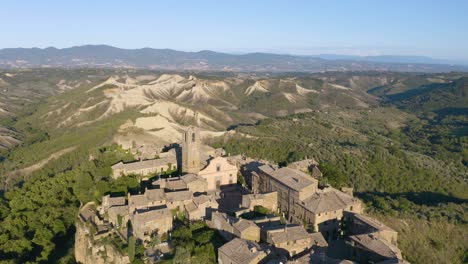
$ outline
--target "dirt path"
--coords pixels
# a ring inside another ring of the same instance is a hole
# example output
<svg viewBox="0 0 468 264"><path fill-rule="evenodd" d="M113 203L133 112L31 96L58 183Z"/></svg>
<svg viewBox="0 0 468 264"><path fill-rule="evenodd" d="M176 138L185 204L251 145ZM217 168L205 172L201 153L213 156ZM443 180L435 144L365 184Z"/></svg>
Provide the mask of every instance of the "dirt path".
<svg viewBox="0 0 468 264"><path fill-rule="evenodd" d="M50 161L58 158L65 154L66 154L76 149L76 147L74 146L59 151L52 154L47 158L40 161L28 167L14 171L10 174L22 175L26 175L32 173L32 172L41 168L46 165Z"/></svg>

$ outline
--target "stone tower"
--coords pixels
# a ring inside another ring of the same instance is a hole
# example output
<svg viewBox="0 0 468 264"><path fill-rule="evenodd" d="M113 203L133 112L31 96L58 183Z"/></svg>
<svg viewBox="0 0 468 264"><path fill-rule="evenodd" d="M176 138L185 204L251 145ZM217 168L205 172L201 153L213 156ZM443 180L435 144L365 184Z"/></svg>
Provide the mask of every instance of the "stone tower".
<svg viewBox="0 0 468 264"><path fill-rule="evenodd" d="M198 129L194 127L189 127L183 134L181 146L182 150L182 172L191 173L198 173L200 170L200 137Z"/></svg>

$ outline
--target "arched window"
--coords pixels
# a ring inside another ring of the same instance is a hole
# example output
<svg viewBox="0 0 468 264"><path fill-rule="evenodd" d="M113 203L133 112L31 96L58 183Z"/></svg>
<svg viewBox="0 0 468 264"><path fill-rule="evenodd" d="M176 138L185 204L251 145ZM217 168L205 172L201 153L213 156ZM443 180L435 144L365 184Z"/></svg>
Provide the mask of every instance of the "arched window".
<svg viewBox="0 0 468 264"><path fill-rule="evenodd" d="M221 166L222 165L218 164L216 166L216 171L219 172L221 171Z"/></svg>
<svg viewBox="0 0 468 264"><path fill-rule="evenodd" d="M195 142L195 133L192 133L192 142Z"/></svg>

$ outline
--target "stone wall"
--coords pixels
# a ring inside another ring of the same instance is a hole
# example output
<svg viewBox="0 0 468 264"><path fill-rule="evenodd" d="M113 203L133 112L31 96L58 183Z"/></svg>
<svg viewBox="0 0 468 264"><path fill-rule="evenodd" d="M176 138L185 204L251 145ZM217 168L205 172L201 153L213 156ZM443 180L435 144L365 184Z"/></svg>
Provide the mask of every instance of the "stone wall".
<svg viewBox="0 0 468 264"><path fill-rule="evenodd" d="M95 243L93 236L91 234L90 230L86 227L84 223L78 221L76 222L75 245L75 259L77 263L90 264L103 264L107 263L124 264L130 264L129 256L124 256L118 252L115 248L110 245L102 245Z"/></svg>

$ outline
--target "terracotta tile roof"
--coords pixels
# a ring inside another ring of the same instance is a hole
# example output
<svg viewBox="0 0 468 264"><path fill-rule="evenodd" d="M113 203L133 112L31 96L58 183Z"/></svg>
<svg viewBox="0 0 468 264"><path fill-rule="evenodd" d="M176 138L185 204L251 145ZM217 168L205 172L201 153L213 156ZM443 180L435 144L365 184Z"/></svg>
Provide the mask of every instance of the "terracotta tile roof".
<svg viewBox="0 0 468 264"><path fill-rule="evenodd" d="M358 246L387 258L393 258L397 259L401 255L398 248L383 240L377 238L371 234L364 234L360 235L349 236L350 241L354 242L355 246Z"/></svg>
<svg viewBox="0 0 468 264"><path fill-rule="evenodd" d="M360 214L354 214L353 217L357 220L362 222L370 226L378 231L391 231L396 232L396 231L389 227L384 225L384 224L377 220L368 216L367 216Z"/></svg>
<svg viewBox="0 0 468 264"><path fill-rule="evenodd" d="M301 226L288 226L286 227L273 232L269 233L269 235L273 244L278 244L286 242L299 240L311 238L310 234Z"/></svg>
<svg viewBox="0 0 468 264"><path fill-rule="evenodd" d="M147 189L144 194L148 200L155 201L162 201L166 198L164 198L164 194L165 194L163 189Z"/></svg>
<svg viewBox="0 0 468 264"><path fill-rule="evenodd" d="M122 206L116 206L109 208L108 213L110 215L115 215L115 216L119 215L121 216L128 215L128 206L126 205Z"/></svg>
<svg viewBox="0 0 468 264"><path fill-rule="evenodd" d="M108 199L107 197L108 206L110 207L114 206L118 206L125 205L126 201L125 197L109 197Z"/></svg>
<svg viewBox="0 0 468 264"><path fill-rule="evenodd" d="M169 192L165 193L166 200L169 202L191 200L193 196L193 193L190 191L177 191L175 192Z"/></svg>
<svg viewBox="0 0 468 264"><path fill-rule="evenodd" d="M165 188L171 190L182 190L187 188L187 187L186 183L182 180L180 179L176 179L178 180L168 180L167 179Z"/></svg>
<svg viewBox="0 0 468 264"><path fill-rule="evenodd" d="M233 228L240 232L240 233L248 229L249 228L253 227L255 228L259 228L254 222L247 220L243 219L239 219L239 221L238 221L233 224Z"/></svg>
<svg viewBox="0 0 468 264"><path fill-rule="evenodd" d="M148 205L148 202L149 204L147 197L143 194L139 194L141 195L131 195L128 200L129 202L129 207L139 207Z"/></svg>
<svg viewBox="0 0 468 264"><path fill-rule="evenodd" d="M310 235L312 239L314 245L321 247L328 247L328 243L327 242L323 236L320 232L315 232L317 233L311 233Z"/></svg>
<svg viewBox="0 0 468 264"><path fill-rule="evenodd" d="M196 197L195 198L194 196L193 201L197 206L200 205L210 202L210 200L208 196L206 195L201 195Z"/></svg>
<svg viewBox="0 0 468 264"><path fill-rule="evenodd" d="M234 238L234 239L220 247L218 250L228 256L234 263L239 264L249 263L259 257L263 258L266 257L266 253L261 250L260 246L256 243L251 241L247 241L239 238Z"/></svg>
<svg viewBox="0 0 468 264"><path fill-rule="evenodd" d="M182 176L179 178L187 184L197 181L207 181L204 178L195 174L187 174Z"/></svg>
<svg viewBox="0 0 468 264"><path fill-rule="evenodd" d="M185 205L185 207L186 211L190 212L194 212L194 211L198 210L197 204L196 206L194 202L192 202Z"/></svg>
<svg viewBox="0 0 468 264"><path fill-rule="evenodd" d="M285 167L281 168L275 170L272 166L268 165L264 165L258 168L269 175L273 178L294 190L299 191L303 189L312 185L318 186L318 181L311 176L303 172L293 169Z"/></svg>
<svg viewBox="0 0 468 264"><path fill-rule="evenodd" d="M157 209L145 211L138 211L137 213L133 214L133 221L135 221L135 225L143 226L145 223L153 221L159 221L161 218L166 217L172 218L171 211L167 208L159 208L161 209Z"/></svg>
<svg viewBox="0 0 468 264"><path fill-rule="evenodd" d="M168 158L154 159L148 160L138 161L127 163L120 162L116 164L115 164L110 168L115 169L124 169L130 171L145 169L149 169L152 168L166 165L170 163L174 165L178 163L175 157L166 157Z"/></svg>
<svg viewBox="0 0 468 264"><path fill-rule="evenodd" d="M314 213L320 213L327 212L344 209L349 206L359 201L358 199L348 195L335 189L329 186L326 190L317 191L315 194L306 199L302 202L302 206L308 210Z"/></svg>

